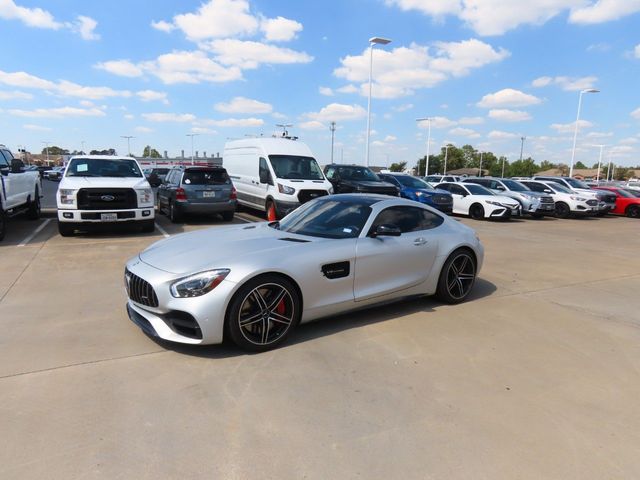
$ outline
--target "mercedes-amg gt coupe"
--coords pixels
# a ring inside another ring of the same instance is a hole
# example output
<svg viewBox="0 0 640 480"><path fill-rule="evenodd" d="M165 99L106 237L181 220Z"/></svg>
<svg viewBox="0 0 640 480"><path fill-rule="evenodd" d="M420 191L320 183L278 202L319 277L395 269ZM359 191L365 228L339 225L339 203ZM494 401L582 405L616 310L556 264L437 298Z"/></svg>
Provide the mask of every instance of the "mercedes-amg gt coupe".
<svg viewBox="0 0 640 480"><path fill-rule="evenodd" d="M428 206L407 199L371 194L342 194L322 197L306 203L279 221L219 227L181 234L155 243L127 263L124 276L128 298L127 309L130 319L149 335L170 341L192 344L217 344L227 337L244 350L264 351L282 344L298 324L402 298L435 294L440 301L453 304L465 300L471 291L483 262L484 250L474 230Z"/></svg>

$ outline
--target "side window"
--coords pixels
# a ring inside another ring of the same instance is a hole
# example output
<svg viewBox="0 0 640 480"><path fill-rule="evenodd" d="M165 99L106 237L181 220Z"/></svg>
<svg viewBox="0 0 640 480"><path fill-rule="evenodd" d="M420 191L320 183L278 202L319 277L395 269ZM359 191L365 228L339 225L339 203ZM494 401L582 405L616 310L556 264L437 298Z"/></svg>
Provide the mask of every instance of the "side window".
<svg viewBox="0 0 640 480"><path fill-rule="evenodd" d="M543 191L547 188L545 186L538 183L534 183L533 182L529 183L525 183L525 185L535 192L545 192Z"/></svg>
<svg viewBox="0 0 640 480"><path fill-rule="evenodd" d="M265 159L261 157L259 160L259 177L262 178L266 175L267 182L269 185L273 185L273 181L267 164L266 159ZM261 183L263 183L262 180Z"/></svg>
<svg viewBox="0 0 640 480"><path fill-rule="evenodd" d="M392 184L396 186L401 186L398 180L391 175L385 175L383 178L383 180Z"/></svg>
<svg viewBox="0 0 640 480"><path fill-rule="evenodd" d="M329 167L331 168L327 168L325 175L328 180L332 180L334 178L335 174L335 168Z"/></svg>
<svg viewBox="0 0 640 480"><path fill-rule="evenodd" d="M453 194L462 195L464 196L467 195L467 191L462 187L458 185L450 185L449 191Z"/></svg>
<svg viewBox="0 0 640 480"><path fill-rule="evenodd" d="M10 165L10 157L5 157L5 152L4 150L0 150L0 168L8 168Z"/></svg>
<svg viewBox="0 0 640 480"><path fill-rule="evenodd" d="M169 184L170 183L173 172L174 171L169 171L165 178L165 183Z"/></svg>
<svg viewBox="0 0 640 480"><path fill-rule="evenodd" d="M182 170L175 170L172 179L172 184L176 186L179 186L181 182L183 175L184 171Z"/></svg>
<svg viewBox="0 0 640 480"><path fill-rule="evenodd" d="M426 230L434 228L443 223L443 218L438 215L418 207L412 207L398 206L388 208L379 213L378 216L373 223L370 231L374 231L378 226L388 224L397 226L404 233Z"/></svg>
<svg viewBox="0 0 640 480"><path fill-rule="evenodd" d="M447 184L441 184L437 186L438 189L448 191L450 192L451 190L451 185Z"/></svg>

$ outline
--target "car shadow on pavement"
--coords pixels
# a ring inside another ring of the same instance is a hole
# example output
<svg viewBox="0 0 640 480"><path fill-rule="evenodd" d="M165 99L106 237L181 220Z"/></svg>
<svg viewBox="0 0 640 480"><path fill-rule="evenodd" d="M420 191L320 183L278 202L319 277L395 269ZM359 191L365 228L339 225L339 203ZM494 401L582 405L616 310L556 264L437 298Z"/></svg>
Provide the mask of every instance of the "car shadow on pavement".
<svg viewBox="0 0 640 480"><path fill-rule="evenodd" d="M404 300L391 302L325 318L298 326L282 347L308 342L318 338L332 335L349 329L358 328L373 324L394 320L401 317L418 313L429 313L444 305L433 297L426 297L422 296ZM186 355L207 358L223 358L239 356L249 354L227 341L220 345L203 346L172 343L153 337L149 337L162 348ZM466 302L478 300L492 295L498 289L494 284L479 277L472 292Z"/></svg>

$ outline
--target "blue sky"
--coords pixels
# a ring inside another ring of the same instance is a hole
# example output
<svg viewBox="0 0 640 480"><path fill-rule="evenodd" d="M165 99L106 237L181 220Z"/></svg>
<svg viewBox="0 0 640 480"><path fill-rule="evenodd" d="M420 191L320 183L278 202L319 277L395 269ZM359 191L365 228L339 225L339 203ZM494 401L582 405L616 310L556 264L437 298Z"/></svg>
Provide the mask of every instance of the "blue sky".
<svg viewBox="0 0 640 480"><path fill-rule="evenodd" d="M227 138L275 133L277 123L293 123L290 131L309 144L322 164L330 159L330 121L337 121L335 159L361 164L365 150L369 37L380 36L392 39L392 44L374 49L371 154L371 165L407 160L411 166L426 150L426 122L417 125L417 117L432 117L431 152L447 142L460 146L467 143L515 160L520 154L520 136L526 136L524 154L537 160L569 162L580 89L597 88L602 93L584 95L576 159L590 165L597 161L600 143L618 165L640 164L640 0L530 0L526 3L489 0L353 0L318 2L244 0L107 2L0 0L0 142L14 149L25 144L30 151L40 151L43 140L70 149L114 148L126 154L124 135L132 135L132 153L139 154L147 143L162 152L190 154L189 133L196 133L195 150L220 153Z"/></svg>

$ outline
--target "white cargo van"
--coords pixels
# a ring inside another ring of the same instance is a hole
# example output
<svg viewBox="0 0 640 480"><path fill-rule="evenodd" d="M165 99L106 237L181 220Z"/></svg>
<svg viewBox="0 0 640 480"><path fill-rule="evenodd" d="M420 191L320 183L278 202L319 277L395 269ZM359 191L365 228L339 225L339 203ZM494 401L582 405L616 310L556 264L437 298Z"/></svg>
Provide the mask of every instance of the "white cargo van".
<svg viewBox="0 0 640 480"><path fill-rule="evenodd" d="M333 193L331 184L324 175L308 146L301 142L287 137L275 137L271 138L250 138L226 142L223 155L223 163L237 190L237 199L240 204L267 212L267 218L272 221L283 217L303 203L315 198Z"/></svg>

